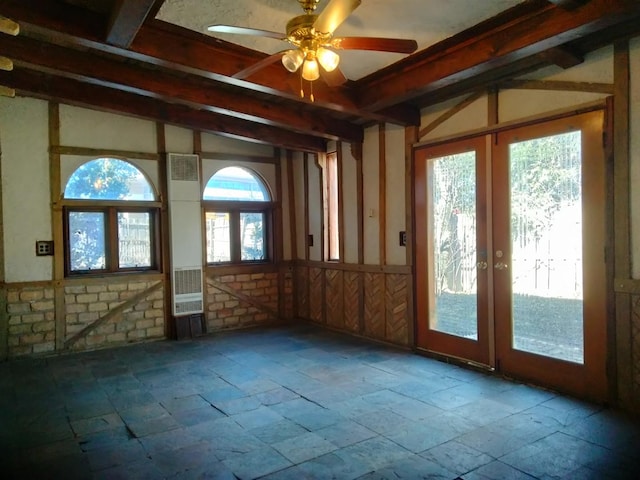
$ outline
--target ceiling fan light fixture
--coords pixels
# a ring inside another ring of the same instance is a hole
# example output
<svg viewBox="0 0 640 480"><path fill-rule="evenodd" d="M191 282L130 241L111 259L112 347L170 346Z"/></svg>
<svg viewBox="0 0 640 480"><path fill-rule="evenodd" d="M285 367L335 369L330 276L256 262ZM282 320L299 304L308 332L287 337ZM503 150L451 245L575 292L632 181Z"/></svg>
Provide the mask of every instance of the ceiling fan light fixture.
<svg viewBox="0 0 640 480"><path fill-rule="evenodd" d="M302 64L304 60L304 53L299 49L293 49L287 51L282 57L282 63L286 69L290 72L295 72L299 69Z"/></svg>
<svg viewBox="0 0 640 480"><path fill-rule="evenodd" d="M320 75L319 74L319 69L318 62L314 59L310 59L312 60L307 59L304 63L302 67L302 78L308 81L314 81L318 79Z"/></svg>
<svg viewBox="0 0 640 480"><path fill-rule="evenodd" d="M318 61L325 71L330 72L334 71L338 66L340 59L339 55L332 51L332 50L321 47L317 48L316 56Z"/></svg>

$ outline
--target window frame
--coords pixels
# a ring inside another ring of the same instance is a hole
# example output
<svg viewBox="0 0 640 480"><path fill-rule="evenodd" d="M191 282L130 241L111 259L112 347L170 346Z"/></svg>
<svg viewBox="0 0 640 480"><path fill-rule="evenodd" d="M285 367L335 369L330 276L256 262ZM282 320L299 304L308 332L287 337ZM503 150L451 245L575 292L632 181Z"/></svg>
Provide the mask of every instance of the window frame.
<svg viewBox="0 0 640 480"><path fill-rule="evenodd" d="M325 261L339 263L344 261L343 244L342 234L343 228L342 193L342 161L339 151L331 151L326 154L321 165L322 177L323 195L324 257Z"/></svg>
<svg viewBox="0 0 640 480"><path fill-rule="evenodd" d="M63 209L63 228L65 277L72 277L94 275L109 275L121 273L160 273L162 264L161 259L160 207L159 202L144 202L146 205L140 205L141 202L117 201L82 201L66 200ZM69 217L71 212L92 212L103 213L105 220L105 269L71 270L71 248L69 226ZM138 267L119 267L119 250L118 213L148 213L150 223L150 265Z"/></svg>
<svg viewBox="0 0 640 480"><path fill-rule="evenodd" d="M203 214L202 213L204 244L204 254L205 262L208 267L239 265L268 264L274 261L273 213L276 206L276 202L268 201L244 201L222 200L202 200ZM207 238L206 217L207 213L229 213L230 247L230 261L210 262L207 256ZM265 259L261 260L241 260L242 249L240 235L240 217L242 213L262 213L264 222L263 231Z"/></svg>

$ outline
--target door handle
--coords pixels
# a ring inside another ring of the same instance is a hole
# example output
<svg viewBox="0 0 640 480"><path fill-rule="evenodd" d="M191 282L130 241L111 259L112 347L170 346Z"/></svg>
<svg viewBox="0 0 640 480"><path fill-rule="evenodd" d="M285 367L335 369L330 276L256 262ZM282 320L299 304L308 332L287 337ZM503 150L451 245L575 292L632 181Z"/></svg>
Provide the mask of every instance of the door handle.
<svg viewBox="0 0 640 480"><path fill-rule="evenodd" d="M478 270L486 270L488 267L488 263L485 261L478 261L476 265Z"/></svg>
<svg viewBox="0 0 640 480"><path fill-rule="evenodd" d="M494 269L499 270L504 270L508 268L508 266L506 263L502 262L498 262L494 265Z"/></svg>

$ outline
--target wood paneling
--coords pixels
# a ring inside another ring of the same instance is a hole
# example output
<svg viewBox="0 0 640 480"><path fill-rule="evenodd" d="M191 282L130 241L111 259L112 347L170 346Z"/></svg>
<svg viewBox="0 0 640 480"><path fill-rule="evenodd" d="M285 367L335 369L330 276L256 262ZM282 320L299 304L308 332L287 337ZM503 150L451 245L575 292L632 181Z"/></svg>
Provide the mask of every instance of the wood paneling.
<svg viewBox="0 0 640 480"><path fill-rule="evenodd" d="M362 274L357 272L345 271L343 275L343 289L344 323L344 327L347 331L357 333L360 331L361 319L361 307L362 299L360 281Z"/></svg>
<svg viewBox="0 0 640 480"><path fill-rule="evenodd" d="M385 280L386 290L385 295L386 299L385 304L386 312L386 340L398 344L407 344L408 340L408 332L409 328L408 321L408 277L404 275L388 275Z"/></svg>
<svg viewBox="0 0 640 480"><path fill-rule="evenodd" d="M324 323L323 313L324 301L323 295L324 285L324 279L323 270L319 268L309 268L309 317L313 322Z"/></svg>
<svg viewBox="0 0 640 480"><path fill-rule="evenodd" d="M326 318L327 324L335 328L343 329L345 324L344 311L344 296L343 292L344 288L343 282L344 272L337 270L325 270L325 279L326 283L325 292Z"/></svg>
<svg viewBox="0 0 640 480"><path fill-rule="evenodd" d="M309 268L303 266L295 268L295 291L297 302L297 316L307 319L309 318Z"/></svg>
<svg viewBox="0 0 640 480"><path fill-rule="evenodd" d="M385 274L364 273L364 332L366 336L378 339L385 339L385 334L386 313L385 310Z"/></svg>

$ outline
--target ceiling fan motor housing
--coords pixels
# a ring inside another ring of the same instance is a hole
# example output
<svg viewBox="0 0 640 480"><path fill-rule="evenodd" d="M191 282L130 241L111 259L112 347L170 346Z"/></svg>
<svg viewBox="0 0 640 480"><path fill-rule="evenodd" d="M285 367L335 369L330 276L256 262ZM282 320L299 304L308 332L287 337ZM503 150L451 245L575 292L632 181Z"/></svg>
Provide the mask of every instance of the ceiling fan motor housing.
<svg viewBox="0 0 640 480"><path fill-rule="evenodd" d="M319 46L328 44L332 36L329 32L324 34L315 31L313 27L318 15L312 14L308 14L298 16L293 18L287 23L286 30L287 39L295 46L313 48Z"/></svg>

